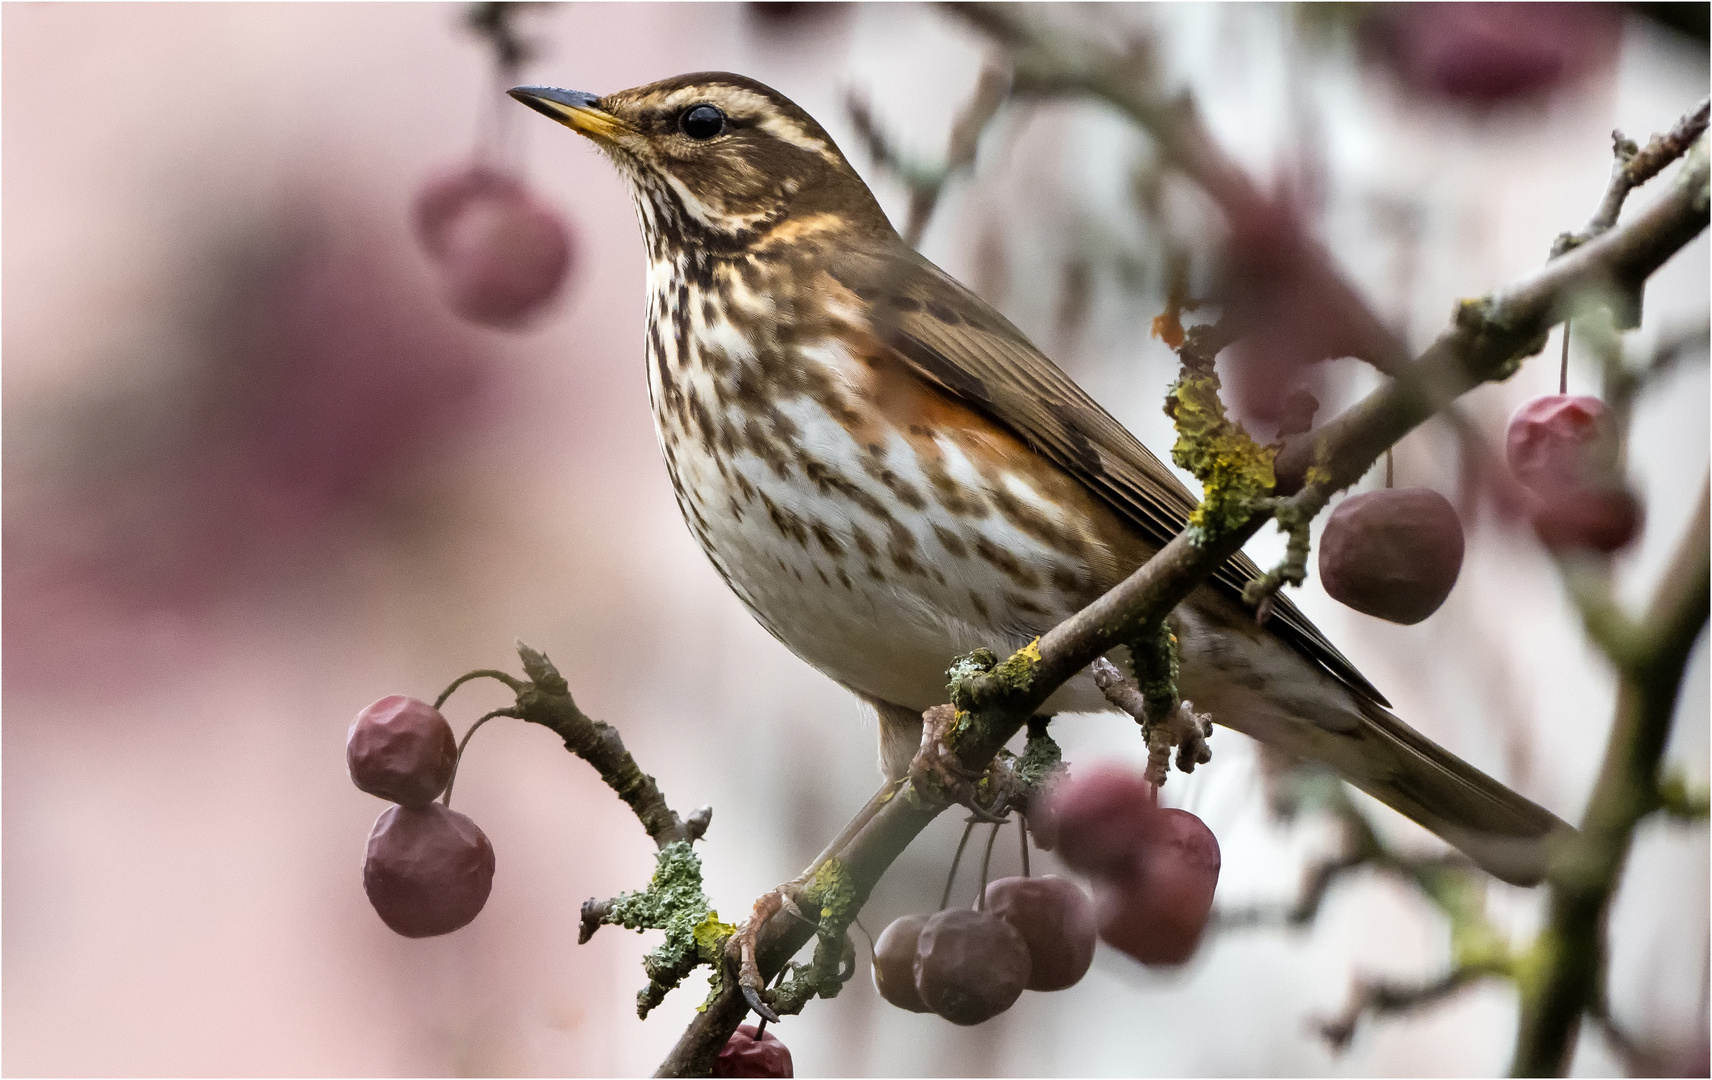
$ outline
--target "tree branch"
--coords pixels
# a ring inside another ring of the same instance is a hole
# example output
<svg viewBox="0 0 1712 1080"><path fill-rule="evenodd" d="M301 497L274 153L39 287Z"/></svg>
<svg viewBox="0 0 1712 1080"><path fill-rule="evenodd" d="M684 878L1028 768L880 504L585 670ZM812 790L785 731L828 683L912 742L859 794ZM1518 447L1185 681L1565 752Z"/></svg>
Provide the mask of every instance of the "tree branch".
<svg viewBox="0 0 1712 1080"><path fill-rule="evenodd" d="M567 749L589 763L637 816L650 838L662 849L674 842L694 842L704 834L711 820L712 807L703 806L684 819L671 809L653 777L643 772L624 745L616 729L583 713L572 698L566 681L543 654L518 641L517 648L530 683L520 683L506 676L517 695L517 707L522 719L550 728L563 739Z"/></svg>
<svg viewBox="0 0 1712 1080"><path fill-rule="evenodd" d="M1447 396L1439 371L1461 373L1456 394L1480 383L1466 372L1497 372L1519 363L1546 318L1569 309L1569 297L1591 280L1608 278L1612 267L1650 272L1707 224L1704 158L1694 169L1703 194L1697 201L1687 183L1660 205L1498 295L1460 305L1464 317L1393 383L1371 394L1305 443L1293 439L1284 452L1324 443L1320 467L1347 484L1362 475L1386 446L1430 414L1429 404ZM1000 664L955 667L951 694L964 725L953 747L959 765L977 775L1057 688L1114 646L1164 618L1269 520L1269 510L1257 509L1238 526L1211 534L1180 533L1125 581ZM915 777L883 787L798 881L835 861L858 911L887 868L947 804L936 787ZM658 1070L660 1076L704 1075L748 1008L734 977L699 1012ZM782 912L769 918L758 934L757 963L764 976L775 975L815 932L800 919Z"/></svg>
<svg viewBox="0 0 1712 1080"><path fill-rule="evenodd" d="M1659 788L1659 763L1671 725L1684 668L1709 616L1708 489L1703 485L1696 514L1644 618L1600 635L1619 671L1618 703L1602 767L1579 832L1554 858L1547 877L1551 888L1549 920L1537 943L1529 977L1521 980L1521 1016L1511 1074L1519 1076L1563 1075L1582 1014L1602 1001L1604 917L1627 857L1636 823L1664 803Z"/></svg>

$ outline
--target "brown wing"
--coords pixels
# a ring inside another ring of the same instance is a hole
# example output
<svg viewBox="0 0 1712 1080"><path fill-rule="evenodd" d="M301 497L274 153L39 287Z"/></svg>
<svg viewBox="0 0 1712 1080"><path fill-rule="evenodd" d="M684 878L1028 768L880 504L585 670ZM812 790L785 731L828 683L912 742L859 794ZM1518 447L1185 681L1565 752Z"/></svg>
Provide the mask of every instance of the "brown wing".
<svg viewBox="0 0 1712 1080"><path fill-rule="evenodd" d="M835 255L828 269L837 281L875 307L877 333L917 374L993 418L1095 492L1159 547L1183 529L1197 501L1166 466L995 310L918 254L889 247L883 253L849 248ZM1389 703L1287 598L1277 596L1268 628L1320 663L1358 693L1383 706ZM1261 574L1253 562L1240 552L1215 574L1215 585L1239 597L1245 583Z"/></svg>

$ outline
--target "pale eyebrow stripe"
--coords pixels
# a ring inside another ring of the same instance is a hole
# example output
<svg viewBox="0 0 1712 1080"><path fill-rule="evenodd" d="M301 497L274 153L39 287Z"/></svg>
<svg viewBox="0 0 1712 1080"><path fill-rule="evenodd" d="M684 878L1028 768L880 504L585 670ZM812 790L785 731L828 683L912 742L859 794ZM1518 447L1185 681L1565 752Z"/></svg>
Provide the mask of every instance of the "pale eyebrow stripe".
<svg viewBox="0 0 1712 1080"><path fill-rule="evenodd" d="M747 114L761 117L756 124L760 129L788 144L818 155L831 164L839 165L839 158L827 142L810 134L802 125L792 118L773 111L772 102L763 95L737 87L715 86L712 93L693 87L680 88L667 97L667 108L676 109L702 100L725 107L727 112L739 115Z"/></svg>

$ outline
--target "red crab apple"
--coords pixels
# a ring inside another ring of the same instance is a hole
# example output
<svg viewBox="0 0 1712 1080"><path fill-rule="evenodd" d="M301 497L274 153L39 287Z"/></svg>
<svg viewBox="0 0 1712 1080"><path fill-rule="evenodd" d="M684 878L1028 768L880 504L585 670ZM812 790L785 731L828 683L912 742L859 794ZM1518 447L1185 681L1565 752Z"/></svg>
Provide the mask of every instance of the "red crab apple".
<svg viewBox="0 0 1712 1080"><path fill-rule="evenodd" d="M1095 949L1096 935L1094 908L1086 894L1073 882L1054 876L1035 877L1009 877L990 882L985 891L985 910L1013 927L1023 938L1030 954L1031 974L1026 989L1038 991L1057 991L1076 985L1089 969Z"/></svg>
<svg viewBox="0 0 1712 1080"><path fill-rule="evenodd" d="M1030 979L1030 955L1024 938L1009 924L985 912L962 909L943 910L926 920L919 934L914 976L920 997L935 1013L954 1023L967 1026L979 1024L1008 1009L1022 993Z"/></svg>
<svg viewBox="0 0 1712 1080"><path fill-rule="evenodd" d="M558 290L571 262L571 241L566 225L557 214L512 175L486 166L470 165L429 180L417 198L415 217L419 239L440 266L446 295L454 311L472 321L502 328L520 328L542 309Z"/></svg>
<svg viewBox="0 0 1712 1080"><path fill-rule="evenodd" d="M1059 856L1070 868L1096 875L1124 862L1144 833L1146 815L1156 804L1155 790L1143 775L1119 764L1098 764L1060 781L1051 791L1041 809L1042 822L1055 838Z"/></svg>
<svg viewBox="0 0 1712 1080"><path fill-rule="evenodd" d="M440 712L426 702L400 695L389 695L361 710L347 733L347 767L352 780L359 789L405 806L420 807L435 800L449 784L457 761L457 743L451 727Z"/></svg>
<svg viewBox="0 0 1712 1080"><path fill-rule="evenodd" d="M493 847L479 828L467 817L436 802L420 807L393 806L379 816L369 838L363 876L365 892L382 920L398 934L414 938L441 935L466 926L481 911L490 892L495 863Z"/></svg>
<svg viewBox="0 0 1712 1080"><path fill-rule="evenodd" d="M1456 583L1464 553L1464 539L1460 520L1448 500L1428 488L1381 490L1348 497L1330 515L1320 542L1318 565L1321 580L1329 596L1358 611L1404 625L1418 623L1438 609Z"/></svg>
<svg viewBox="0 0 1712 1080"><path fill-rule="evenodd" d="M919 936L926 919L918 915L907 915L895 920L884 929L874 946L873 981L881 997L893 1005L913 1012L924 1013L933 1012L922 999L916 987L914 970Z"/></svg>
<svg viewBox="0 0 1712 1080"><path fill-rule="evenodd" d="M757 1039L757 1026L745 1024L739 1026L717 1056L712 1072L713 1077L742 1078L786 1078L794 1076L792 1060L789 1049L770 1031L763 1031Z"/></svg>
<svg viewBox="0 0 1712 1080"><path fill-rule="evenodd" d="M1596 397L1581 395L1550 395L1534 398L1521 405L1511 417L1506 430L1506 459L1513 474L1528 488L1543 495L1565 488L1579 488L1608 482L1616 472L1619 455L1619 437L1606 405Z"/></svg>
<svg viewBox="0 0 1712 1080"><path fill-rule="evenodd" d="M1100 939L1149 966L1184 964L1195 952L1210 915L1221 862L1217 839L1196 815L1174 808L1160 808L1150 815L1148 837L1135 851L1125 871L1096 880L1096 907Z"/></svg>

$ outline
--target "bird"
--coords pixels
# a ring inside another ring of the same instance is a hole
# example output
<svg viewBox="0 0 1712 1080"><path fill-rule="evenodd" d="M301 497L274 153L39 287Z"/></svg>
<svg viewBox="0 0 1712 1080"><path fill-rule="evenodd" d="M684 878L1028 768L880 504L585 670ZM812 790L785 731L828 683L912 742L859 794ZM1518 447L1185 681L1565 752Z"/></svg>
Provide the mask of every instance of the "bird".
<svg viewBox="0 0 1712 1080"><path fill-rule="evenodd" d="M716 570L763 628L801 658L851 691L877 715L881 772L902 777L922 742L922 712L945 701L947 665L978 647L1009 651L1042 634L1123 580L1183 528L1197 502L1178 477L1001 314L907 244L825 128L783 94L744 75L702 71L604 95L535 85L510 89L512 98L587 137L628 183L647 255L645 367L660 448L685 522ZM1381 693L1283 596L1262 626L1240 594L1259 569L1239 554L1171 615L1180 653L1179 692L1215 720L1295 758L1321 764L1435 833L1500 879L1527 886L1543 878L1550 842L1570 826L1405 725ZM1086 671L1056 690L1041 711L1083 713L1113 709Z"/></svg>

